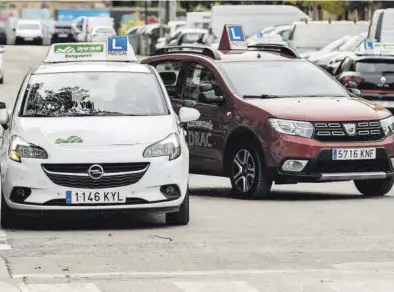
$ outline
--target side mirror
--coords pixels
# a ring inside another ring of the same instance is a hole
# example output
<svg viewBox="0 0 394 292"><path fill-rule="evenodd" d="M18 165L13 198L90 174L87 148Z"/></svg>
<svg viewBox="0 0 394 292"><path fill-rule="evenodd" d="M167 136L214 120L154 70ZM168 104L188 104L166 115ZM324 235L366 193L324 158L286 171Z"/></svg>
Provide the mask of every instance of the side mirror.
<svg viewBox="0 0 394 292"><path fill-rule="evenodd" d="M0 125L7 125L9 121L9 113L5 106L5 103L1 102L0 103Z"/></svg>
<svg viewBox="0 0 394 292"><path fill-rule="evenodd" d="M349 81L346 85L347 88L350 89L357 89L358 86L357 83L353 82L354 81Z"/></svg>
<svg viewBox="0 0 394 292"><path fill-rule="evenodd" d="M200 113L197 109L185 107L181 107L179 111L179 118L181 123L186 123L186 122L198 120L200 117Z"/></svg>
<svg viewBox="0 0 394 292"><path fill-rule="evenodd" d="M361 97L361 91L359 89L353 88L349 88L349 92L358 97Z"/></svg>
<svg viewBox="0 0 394 292"><path fill-rule="evenodd" d="M199 99L199 101L211 104L221 104L224 100L223 96L219 95L220 96L216 95L215 91L212 89L213 90L202 92L200 92Z"/></svg>

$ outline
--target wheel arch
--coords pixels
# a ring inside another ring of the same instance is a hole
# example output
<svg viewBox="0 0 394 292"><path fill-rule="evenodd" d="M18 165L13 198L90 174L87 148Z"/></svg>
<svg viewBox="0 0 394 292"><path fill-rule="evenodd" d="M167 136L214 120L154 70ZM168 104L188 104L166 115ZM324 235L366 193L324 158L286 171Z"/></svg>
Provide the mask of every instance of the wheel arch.
<svg viewBox="0 0 394 292"><path fill-rule="evenodd" d="M256 148L256 150L260 152L261 156L265 160L265 156L261 140L258 134L251 128L245 125L240 125L235 127L227 137L225 141L225 145L223 153L223 160L222 166L224 175L228 177L229 175L229 171L231 168L231 163L230 159L233 149L242 143L246 141L251 141L252 145Z"/></svg>

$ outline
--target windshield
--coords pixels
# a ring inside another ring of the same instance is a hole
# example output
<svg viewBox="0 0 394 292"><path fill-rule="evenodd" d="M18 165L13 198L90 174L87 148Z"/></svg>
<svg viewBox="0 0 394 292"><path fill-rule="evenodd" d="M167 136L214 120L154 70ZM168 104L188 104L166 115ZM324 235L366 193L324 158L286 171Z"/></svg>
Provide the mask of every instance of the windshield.
<svg viewBox="0 0 394 292"><path fill-rule="evenodd" d="M342 45L339 47L339 51L352 51L356 49L360 44L361 43L363 42L365 38L363 36L359 36L353 36L349 39Z"/></svg>
<svg viewBox="0 0 394 292"><path fill-rule="evenodd" d="M382 74L382 72L389 72L394 73L394 60L380 59L365 59L358 61L356 64L356 70L357 72L366 73L371 73Z"/></svg>
<svg viewBox="0 0 394 292"><path fill-rule="evenodd" d="M277 96L292 96L296 97L307 96L348 96L347 91L329 75L315 65L309 62L299 61L264 61L262 62L244 62L218 63L235 90L240 96L248 95L249 96L259 96L267 94Z"/></svg>
<svg viewBox="0 0 394 292"><path fill-rule="evenodd" d="M350 37L343 37L345 38L338 39L328 44L324 47L321 50L321 51L326 52L330 52L335 50L346 42Z"/></svg>
<svg viewBox="0 0 394 292"><path fill-rule="evenodd" d="M72 73L42 74L32 76L27 89L23 109L22 116L82 116L102 115L106 116L133 115L163 115L168 114L163 95L155 76L154 74L138 73L100 72L74 72Z"/></svg>
<svg viewBox="0 0 394 292"><path fill-rule="evenodd" d="M39 24L31 23L20 23L22 24L18 24L17 27L18 30L38 30L40 29L40 25Z"/></svg>

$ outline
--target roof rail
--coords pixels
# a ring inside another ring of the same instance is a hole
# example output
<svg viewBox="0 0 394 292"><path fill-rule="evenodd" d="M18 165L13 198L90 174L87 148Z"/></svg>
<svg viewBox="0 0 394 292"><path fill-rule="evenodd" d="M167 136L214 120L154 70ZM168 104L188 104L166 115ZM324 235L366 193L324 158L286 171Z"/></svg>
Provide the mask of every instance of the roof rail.
<svg viewBox="0 0 394 292"><path fill-rule="evenodd" d="M261 51L272 52L286 55L294 58L301 59L300 55L298 54L296 50L293 49L288 46L281 44L275 44L265 43L267 44L263 44L249 45L248 48L250 50L257 51Z"/></svg>
<svg viewBox="0 0 394 292"><path fill-rule="evenodd" d="M153 55L158 55L176 53L186 53L191 54L189 53L199 54L210 57L211 58L215 60L219 60L221 59L219 53L215 50L211 48L207 47L193 46L170 46L168 47L164 47L157 50L156 51Z"/></svg>

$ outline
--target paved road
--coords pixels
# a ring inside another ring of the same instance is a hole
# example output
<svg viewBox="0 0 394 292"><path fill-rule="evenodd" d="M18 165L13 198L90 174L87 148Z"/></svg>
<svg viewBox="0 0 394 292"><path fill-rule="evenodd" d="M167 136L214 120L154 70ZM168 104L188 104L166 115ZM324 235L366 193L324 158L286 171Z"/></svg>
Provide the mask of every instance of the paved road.
<svg viewBox="0 0 394 292"><path fill-rule="evenodd" d="M247 201L230 198L229 180L202 176L191 176L192 197L191 202L191 223L185 227L164 227L162 217L150 215L135 215L131 217L106 217L78 219L60 219L50 223L28 220L24 230L0 231L0 292L24 291L37 292L146 292L150 291L165 292L302 292L373 292L394 292L394 196L374 199L365 199L358 194L351 183L303 185L275 187L271 198L259 201ZM45 55L46 48L34 47L10 47L5 54L5 84L0 86L0 100L12 101L25 73Z"/></svg>

